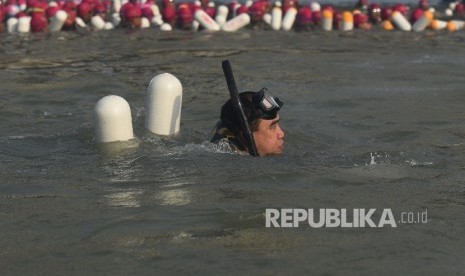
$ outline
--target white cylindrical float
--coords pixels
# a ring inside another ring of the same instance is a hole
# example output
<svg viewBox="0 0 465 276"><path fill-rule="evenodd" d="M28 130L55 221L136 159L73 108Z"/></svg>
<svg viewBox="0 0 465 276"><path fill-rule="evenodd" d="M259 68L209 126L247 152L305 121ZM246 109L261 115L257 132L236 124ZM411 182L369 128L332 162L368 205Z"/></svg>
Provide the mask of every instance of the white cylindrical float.
<svg viewBox="0 0 465 276"><path fill-rule="evenodd" d="M447 21L440 20L434 19L436 20L433 20L430 26L431 29L434 30L442 30L446 28L448 23Z"/></svg>
<svg viewBox="0 0 465 276"><path fill-rule="evenodd" d="M281 29L282 21L282 5L280 1L276 1L274 7L272 8L271 15L271 28L274 30L279 30Z"/></svg>
<svg viewBox="0 0 465 276"><path fill-rule="evenodd" d="M192 31L197 32L199 30L200 24L197 20L193 20L192 25Z"/></svg>
<svg viewBox="0 0 465 276"><path fill-rule="evenodd" d="M144 17L142 17L141 20L141 28L140 26L141 30L143 28L150 28L151 24L148 18Z"/></svg>
<svg viewBox="0 0 465 276"><path fill-rule="evenodd" d="M112 22L106 22L105 25L104 30L110 30L114 29L114 26Z"/></svg>
<svg viewBox="0 0 465 276"><path fill-rule="evenodd" d="M210 17L206 12L200 9L198 9L195 13L195 19L199 22L201 26L207 30L212 31L219 31L220 29L220 27L217 22Z"/></svg>
<svg viewBox="0 0 465 276"><path fill-rule="evenodd" d="M405 31L411 31L412 27L408 20L398 11L394 11L392 14L391 19L392 23L400 30Z"/></svg>
<svg viewBox="0 0 465 276"><path fill-rule="evenodd" d="M161 15L158 5L154 4L153 4L151 5L150 6L150 7L152 11L154 16L161 16Z"/></svg>
<svg viewBox="0 0 465 276"><path fill-rule="evenodd" d="M348 11L344 11L342 15L342 28L341 26L342 31L352 31L354 27L354 21L352 12Z"/></svg>
<svg viewBox="0 0 465 276"><path fill-rule="evenodd" d="M113 13L112 16L112 22L114 26L119 26L119 25L121 22L121 17L119 13Z"/></svg>
<svg viewBox="0 0 465 276"><path fill-rule="evenodd" d="M18 30L18 19L14 17L12 17L8 19L6 23L7 23L7 29L8 33L16 33Z"/></svg>
<svg viewBox="0 0 465 276"><path fill-rule="evenodd" d="M158 135L171 135L179 132L181 118L182 96L182 84L176 77L168 73L164 73L158 75L152 79L149 85L146 106L146 113L145 128Z"/></svg>
<svg viewBox="0 0 465 276"><path fill-rule="evenodd" d="M321 11L321 5L317 2L311 2L310 7L313 12L320 11Z"/></svg>
<svg viewBox="0 0 465 276"><path fill-rule="evenodd" d="M457 20L452 20L447 23L447 30L450 32L452 32L460 30L464 28L465 26L465 21Z"/></svg>
<svg viewBox="0 0 465 276"><path fill-rule="evenodd" d="M419 32L425 30L431 23L433 19L433 14L429 11L424 11L423 15L412 25L412 30L416 32Z"/></svg>
<svg viewBox="0 0 465 276"><path fill-rule="evenodd" d="M294 24L298 10L294 7L290 7L286 12L282 21L282 29L286 31L287 31L291 30Z"/></svg>
<svg viewBox="0 0 465 276"><path fill-rule="evenodd" d="M52 18L48 27L48 30L51 32L57 32L61 30L67 18L68 17L66 12L62 10L59 10Z"/></svg>
<svg viewBox="0 0 465 276"><path fill-rule="evenodd" d="M19 6L19 10L21 11L25 11L27 8L27 4L25 3L21 3Z"/></svg>
<svg viewBox="0 0 465 276"><path fill-rule="evenodd" d="M219 26L222 26L227 20L227 18L229 11L228 7L224 5L220 5L217 9L217 14L216 12L215 20Z"/></svg>
<svg viewBox="0 0 465 276"><path fill-rule="evenodd" d="M94 109L96 132L96 138L97 142L101 143L119 141L126 141L134 138L133 132L131 112L128 102L122 97L114 95L110 95L104 97L98 101Z"/></svg>
<svg viewBox="0 0 465 276"><path fill-rule="evenodd" d="M161 15L157 15L152 18L151 25L154 27L159 27L163 25L164 23Z"/></svg>
<svg viewBox="0 0 465 276"><path fill-rule="evenodd" d="M226 32L233 32L239 30L239 29L244 27L250 23L250 18L249 14L245 13L243 13L233 18L228 21L222 26L222 30Z"/></svg>
<svg viewBox="0 0 465 276"><path fill-rule="evenodd" d="M104 21L100 15L94 15L91 19L91 24L94 30L96 30L96 31L104 29L105 27L106 22Z"/></svg>
<svg viewBox="0 0 465 276"><path fill-rule="evenodd" d="M29 33L31 28L31 23L30 25L31 19L31 17L29 16L23 16L18 19L17 31L20 33Z"/></svg>
<svg viewBox="0 0 465 276"><path fill-rule="evenodd" d="M448 8L444 11L444 15L448 17L452 17L453 15L453 10L449 8Z"/></svg>
<svg viewBox="0 0 465 276"><path fill-rule="evenodd" d="M270 13L266 13L265 15L264 13L263 20L266 24L271 26L272 19L272 15Z"/></svg>
<svg viewBox="0 0 465 276"><path fill-rule="evenodd" d="M331 31L333 27L333 13L332 11L328 9L324 9L322 13L322 21L321 19L322 25L322 29L326 31Z"/></svg>
<svg viewBox="0 0 465 276"><path fill-rule="evenodd" d="M113 10L115 13L119 13L122 6L122 1L120 0L113 0Z"/></svg>
<svg viewBox="0 0 465 276"><path fill-rule="evenodd" d="M160 26L160 30L163 31L172 31L172 26L168 23L164 23Z"/></svg>
<svg viewBox="0 0 465 276"><path fill-rule="evenodd" d="M86 28L87 26L85 22L84 22L82 18L78 17L76 17L76 26L80 28Z"/></svg>

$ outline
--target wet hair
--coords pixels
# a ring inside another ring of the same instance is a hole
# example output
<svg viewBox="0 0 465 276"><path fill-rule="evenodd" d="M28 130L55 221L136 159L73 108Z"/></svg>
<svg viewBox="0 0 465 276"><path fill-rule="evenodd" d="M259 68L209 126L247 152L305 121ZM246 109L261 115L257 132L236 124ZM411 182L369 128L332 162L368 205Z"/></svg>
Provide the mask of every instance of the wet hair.
<svg viewBox="0 0 465 276"><path fill-rule="evenodd" d="M220 119L221 119L224 126L226 127L238 137L241 131L239 118L236 116L234 108L232 103L230 99L222 106L221 111ZM240 93L240 99L245 115L248 120L249 129L253 132L258 130L259 117L253 119L254 109L255 109L252 103L252 97L255 92L248 91Z"/></svg>

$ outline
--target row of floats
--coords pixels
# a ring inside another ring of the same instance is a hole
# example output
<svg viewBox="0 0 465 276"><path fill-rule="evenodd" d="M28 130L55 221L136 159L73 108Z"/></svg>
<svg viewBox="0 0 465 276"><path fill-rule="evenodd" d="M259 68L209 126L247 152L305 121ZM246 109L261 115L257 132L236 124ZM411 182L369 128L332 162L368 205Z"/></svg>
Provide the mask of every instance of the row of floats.
<svg viewBox="0 0 465 276"><path fill-rule="evenodd" d="M420 32L426 29L456 31L465 28L465 5L461 2L450 2L439 9L429 5L427 0L420 0L416 6L408 6L400 4L382 6L376 3L369 3L365 0L360 0L350 8L338 9L331 5L320 5L317 1L301 5L295 0L274 1L264 0L248 1L244 3L234 2L227 4L219 4L206 0L191 2L183 2L147 0L143 2L136 0L61 0L48 2L44 0L7 0L0 4L0 31L11 33L47 32L70 31L84 29L95 31L119 28L156 28L166 32L175 29L199 31L218 31L233 32L245 27L287 31L294 30L311 30L320 29L326 31L338 30L349 31L356 29L370 30L374 25L386 30L395 30Z"/></svg>

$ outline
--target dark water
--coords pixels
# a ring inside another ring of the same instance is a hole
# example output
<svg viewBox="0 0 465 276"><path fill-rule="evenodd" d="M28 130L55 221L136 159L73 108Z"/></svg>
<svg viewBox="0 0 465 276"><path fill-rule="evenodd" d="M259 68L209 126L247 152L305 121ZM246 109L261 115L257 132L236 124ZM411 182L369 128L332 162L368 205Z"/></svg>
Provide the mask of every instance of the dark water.
<svg viewBox="0 0 465 276"><path fill-rule="evenodd" d="M464 34L379 32L375 31L350 33L243 31L234 34L142 31L132 33L116 30L102 33L63 33L50 36L2 36L0 50L0 269L2 275L58 275L113 274L117 275L192 274L207 275L234 274L399 275L455 275L464 272L465 149ZM257 90L265 86L286 103L282 111L282 126L286 132L286 153L279 157L257 158L230 155L206 142L228 93L221 66L223 59L230 59L240 90ZM428 212L428 223L398 224L396 228L312 228L305 223L296 228L265 228L265 208L338 208L391 209L397 221L401 212ZM147 83L156 75L166 71L178 77L184 86L181 135L169 139L152 136L143 129ZM138 146L122 151L96 146L93 136L93 107L100 98L110 94L120 95L130 102Z"/></svg>

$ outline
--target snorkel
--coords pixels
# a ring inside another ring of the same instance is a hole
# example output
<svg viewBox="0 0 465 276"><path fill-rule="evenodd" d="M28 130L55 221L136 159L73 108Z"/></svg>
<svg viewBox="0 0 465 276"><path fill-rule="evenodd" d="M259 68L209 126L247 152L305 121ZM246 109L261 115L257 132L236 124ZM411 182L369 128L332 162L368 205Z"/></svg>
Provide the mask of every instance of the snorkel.
<svg viewBox="0 0 465 276"><path fill-rule="evenodd" d="M241 129L244 137L247 143L247 147L250 155L255 157L259 156L252 133L248 124L247 118L245 115L236 85L233 74L231 66L228 60L223 60L222 65L223 71L226 79L229 92L232 104L233 105L236 117L239 119Z"/></svg>

